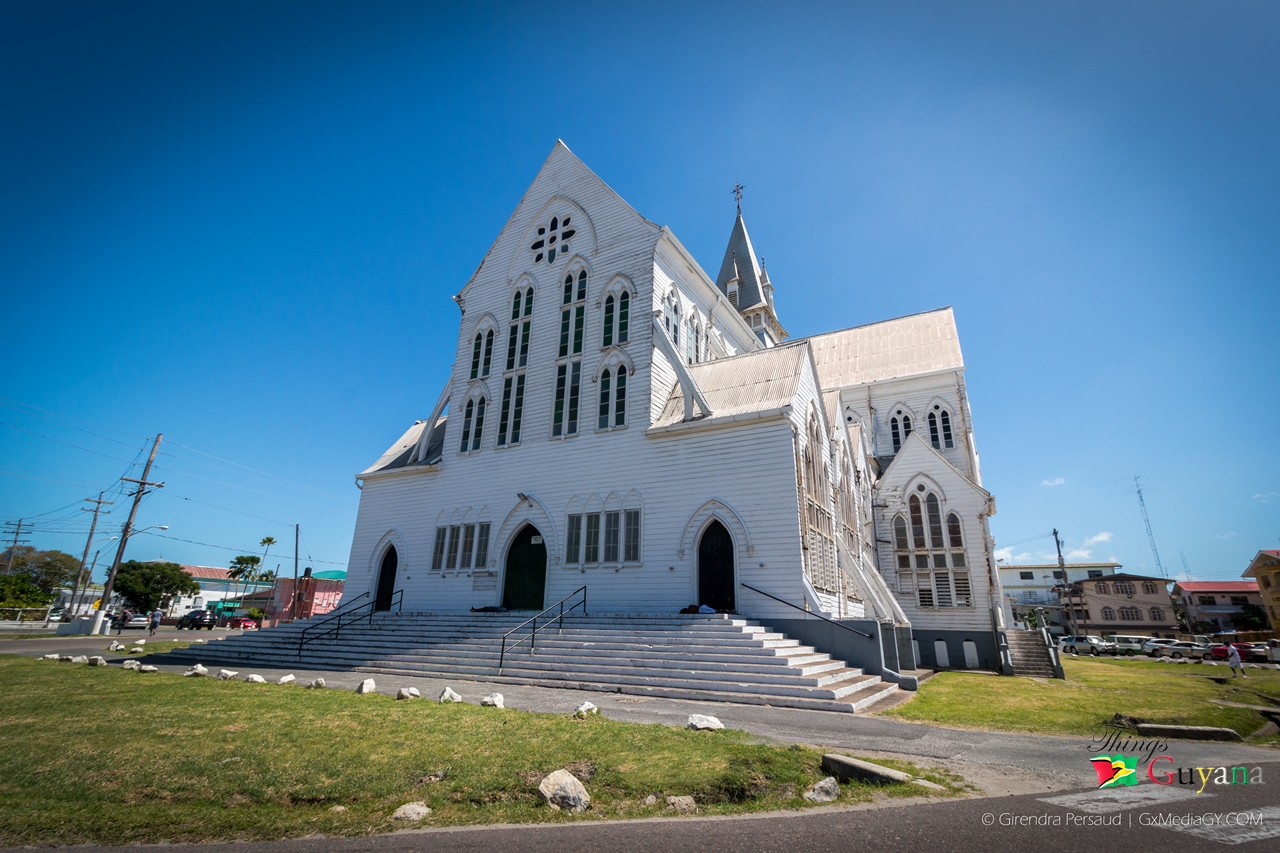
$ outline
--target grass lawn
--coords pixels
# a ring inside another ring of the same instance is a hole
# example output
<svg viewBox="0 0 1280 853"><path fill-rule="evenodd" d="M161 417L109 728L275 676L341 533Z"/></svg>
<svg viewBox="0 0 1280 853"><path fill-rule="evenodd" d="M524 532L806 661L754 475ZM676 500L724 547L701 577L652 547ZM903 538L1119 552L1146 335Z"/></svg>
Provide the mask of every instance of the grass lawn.
<svg viewBox="0 0 1280 853"><path fill-rule="evenodd" d="M819 769L820 753L808 748L771 746L738 731L697 732L672 727L623 723L597 717L583 721L552 715L419 700L397 702L386 696L140 673L0 655L0 725L6 746L0 752L0 846L288 838L311 834L362 835L406 827L388 816L405 802L424 800L434 812L418 826L578 820L667 814L666 795L694 795L703 813L731 813L806 806L799 793L825 775ZM593 807L581 816L555 812L542 804L535 788L544 774L567 765L586 783ZM841 802L868 801L878 794L916 797L922 790L912 785L875 786L842 784ZM960 791L958 776L894 765ZM650 793L658 796L657 805L642 804ZM443 771L445 779L432 782L424 778Z"/></svg>
<svg viewBox="0 0 1280 853"><path fill-rule="evenodd" d="M955 671L942 672L922 684L915 699L884 714L904 720L967 728L1047 734L1090 736L1100 723L1119 713L1153 722L1228 727L1248 738L1268 721L1256 711L1214 704L1213 699L1249 705L1268 706L1265 696L1280 699L1280 670L1248 670L1248 679L1231 679L1229 668L1198 664L1176 665L1136 659L1062 659L1066 680L1039 681L1027 678L1010 678ZM1270 736L1252 742L1280 744L1280 737ZM1222 685L1211 679L1226 679Z"/></svg>

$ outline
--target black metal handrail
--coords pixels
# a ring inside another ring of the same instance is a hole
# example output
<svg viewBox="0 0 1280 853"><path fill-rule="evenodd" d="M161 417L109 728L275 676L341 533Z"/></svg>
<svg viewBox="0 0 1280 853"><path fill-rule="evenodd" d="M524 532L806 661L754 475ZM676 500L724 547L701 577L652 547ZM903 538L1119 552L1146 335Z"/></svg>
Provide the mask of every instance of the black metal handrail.
<svg viewBox="0 0 1280 853"><path fill-rule="evenodd" d="M508 645L508 638L515 633L531 623L533 627L528 636L516 639L509 644L512 650L526 639L530 640L530 654L532 654L536 644L536 636L538 629L537 620L558 607L560 613L544 624L544 628L553 622L558 622L557 631L562 633L563 627L563 618L565 614L565 602L581 593L581 601L570 606L567 612L571 612L577 607L582 606L583 616L587 616L587 587L584 585L554 604L507 632L503 636L498 671L501 674Z"/></svg>
<svg viewBox="0 0 1280 853"><path fill-rule="evenodd" d="M740 585L774 600L805 613L823 620L849 631L860 635L868 639L874 639L873 635L836 621L799 606L745 583L741 583Z"/></svg>
<svg viewBox="0 0 1280 853"><path fill-rule="evenodd" d="M344 623L348 625L367 616L370 624L374 612L390 610L393 605L398 612L402 610L403 589L392 592L387 608L378 608L379 600L375 599L357 607L332 613L321 622L304 628L300 634L297 654L300 659L305 642L326 636L331 632L337 640ZM308 633L324 628L332 622L337 622L332 628L307 638ZM353 599L351 603L367 597L370 593L366 592Z"/></svg>

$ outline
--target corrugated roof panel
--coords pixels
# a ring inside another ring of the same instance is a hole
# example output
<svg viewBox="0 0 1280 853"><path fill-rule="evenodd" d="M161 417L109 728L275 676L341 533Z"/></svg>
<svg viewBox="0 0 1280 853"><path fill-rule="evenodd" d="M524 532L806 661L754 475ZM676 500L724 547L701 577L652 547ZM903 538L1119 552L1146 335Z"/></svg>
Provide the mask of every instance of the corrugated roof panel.
<svg viewBox="0 0 1280 853"><path fill-rule="evenodd" d="M824 389L834 389L883 380L950 369L962 369L964 365L952 309L947 308L815 336L808 339L812 346L820 381Z"/></svg>
<svg viewBox="0 0 1280 853"><path fill-rule="evenodd" d="M808 343L798 342L729 358L700 363L687 368L695 383L706 399L715 417L766 411L788 405L795 396L800 372ZM663 426L682 421L684 413L683 391L678 381L653 426Z"/></svg>

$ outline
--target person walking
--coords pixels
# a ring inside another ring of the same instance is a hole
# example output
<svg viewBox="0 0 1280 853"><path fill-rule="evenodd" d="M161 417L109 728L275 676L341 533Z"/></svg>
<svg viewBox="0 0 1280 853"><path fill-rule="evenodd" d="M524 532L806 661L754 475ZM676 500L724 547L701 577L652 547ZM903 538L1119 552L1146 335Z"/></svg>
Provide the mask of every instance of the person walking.
<svg viewBox="0 0 1280 853"><path fill-rule="evenodd" d="M1234 644L1228 644L1228 656L1227 661L1233 673L1233 678L1236 678L1236 671L1238 668L1240 677L1247 678L1239 651Z"/></svg>
<svg viewBox="0 0 1280 853"><path fill-rule="evenodd" d="M154 636L161 623L163 617L163 613L158 607L150 614L149 629L149 636Z"/></svg>
<svg viewBox="0 0 1280 853"><path fill-rule="evenodd" d="M126 608L120 615L116 624L117 630L117 634L121 636L124 626L133 618L133 614Z"/></svg>

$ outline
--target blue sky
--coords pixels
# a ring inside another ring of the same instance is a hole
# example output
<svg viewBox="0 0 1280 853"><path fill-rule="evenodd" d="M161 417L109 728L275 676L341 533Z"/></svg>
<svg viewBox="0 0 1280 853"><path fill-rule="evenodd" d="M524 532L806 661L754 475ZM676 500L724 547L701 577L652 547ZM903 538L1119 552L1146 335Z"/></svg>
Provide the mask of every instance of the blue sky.
<svg viewBox="0 0 1280 853"><path fill-rule="evenodd" d="M475 268L558 137L647 218L668 225L714 275L733 221L732 184L740 180L751 237L768 263L781 321L795 337L952 304L960 329L985 484L998 498L993 530L1010 560L1049 558L1056 526L1074 559L1116 559L1135 572L1154 568L1130 478L1141 473L1162 559L1171 576L1237 577L1257 549L1280 547L1280 400L1273 323L1280 307L1280 5L1265 2L555 4L7 3L0 10L0 281L4 284L6 363L0 391L0 517L36 517L32 544L81 553L88 524L77 503L136 467L147 436L165 432L156 474L167 486L144 502L137 524L170 526L135 538L127 556L221 565L270 534L281 541L267 561L292 570L292 524L302 524L304 566L345 565L359 496L352 479L433 404L449 372L457 326L455 294ZM106 535L127 512L119 496Z"/></svg>

